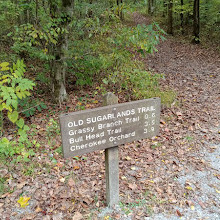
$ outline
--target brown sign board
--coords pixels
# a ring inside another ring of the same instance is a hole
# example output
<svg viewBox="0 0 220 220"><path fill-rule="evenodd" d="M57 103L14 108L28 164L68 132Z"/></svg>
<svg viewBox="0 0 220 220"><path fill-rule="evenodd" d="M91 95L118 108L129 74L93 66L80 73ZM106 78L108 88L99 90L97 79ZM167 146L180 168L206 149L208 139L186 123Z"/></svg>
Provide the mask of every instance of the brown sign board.
<svg viewBox="0 0 220 220"><path fill-rule="evenodd" d="M76 156L95 151L109 148L138 140L155 136L159 133L160 113L160 98L152 98L148 99L142 100L119 104L106 106L93 109L69 113L60 115L60 121L62 140L64 158Z"/></svg>

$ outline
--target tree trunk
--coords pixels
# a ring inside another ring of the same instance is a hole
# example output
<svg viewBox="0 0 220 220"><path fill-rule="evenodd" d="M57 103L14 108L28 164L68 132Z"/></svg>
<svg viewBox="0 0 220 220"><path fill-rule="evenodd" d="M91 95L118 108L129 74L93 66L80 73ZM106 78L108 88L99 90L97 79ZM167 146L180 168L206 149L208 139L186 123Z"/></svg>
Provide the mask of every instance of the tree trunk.
<svg viewBox="0 0 220 220"><path fill-rule="evenodd" d="M61 35L60 38L58 41L58 45L56 45L56 49L54 49L55 60L52 61L51 70L52 70L52 74L53 90L55 101L61 103L67 99L66 84L65 85L66 71L65 58L64 51L66 40Z"/></svg>
<svg viewBox="0 0 220 220"><path fill-rule="evenodd" d="M117 15L120 16L120 2L119 1L121 0L116 0L117 6Z"/></svg>
<svg viewBox="0 0 220 220"><path fill-rule="evenodd" d="M38 12L39 4L38 0L35 0L35 5L36 3L35 7L36 5L35 14L35 22L37 25L39 21L38 20Z"/></svg>
<svg viewBox="0 0 220 220"><path fill-rule="evenodd" d="M148 0L148 14L152 16L154 12L154 0Z"/></svg>
<svg viewBox="0 0 220 220"><path fill-rule="evenodd" d="M181 24L181 32L183 36L184 33L184 21L183 8L184 3L183 0L181 0L181 10L180 14Z"/></svg>
<svg viewBox="0 0 220 220"><path fill-rule="evenodd" d="M207 20L208 18L209 7L208 4L208 0L207 0L204 2L205 6L205 11L204 16L204 20Z"/></svg>
<svg viewBox="0 0 220 220"><path fill-rule="evenodd" d="M187 13L187 19L185 20L185 24L188 25L189 24L191 19L192 19L192 17L189 11ZM188 0L189 7L191 8L192 6L192 0Z"/></svg>
<svg viewBox="0 0 220 220"><path fill-rule="evenodd" d="M116 0L117 8L117 15L121 18L119 19L123 20L123 12L122 8L123 0Z"/></svg>
<svg viewBox="0 0 220 220"><path fill-rule="evenodd" d="M193 15L193 37L194 37L193 39L193 43L199 44L200 42L200 16L199 14L200 10L199 11L200 5L199 7L200 0L194 0Z"/></svg>
<svg viewBox="0 0 220 220"><path fill-rule="evenodd" d="M61 34L58 39L58 41L56 45L56 49L54 49L54 52L55 60L53 60L51 64L52 74L53 90L56 101L60 102L61 103L67 99L66 84L65 85L66 71L66 66L65 62L66 60L65 53L68 49L68 34ZM72 12L73 8L74 0L62 0L61 14L64 16L63 20L62 25L61 25L63 29L68 29L68 25L72 16Z"/></svg>
<svg viewBox="0 0 220 220"><path fill-rule="evenodd" d="M29 0L27 0L23 3L25 3L25 7L23 13L23 22L21 23L25 24L30 23L30 17L29 4L30 4Z"/></svg>
<svg viewBox="0 0 220 220"><path fill-rule="evenodd" d="M163 12L162 17L166 17L167 13L167 5L166 0L163 0Z"/></svg>
<svg viewBox="0 0 220 220"><path fill-rule="evenodd" d="M121 5L120 14L120 19L123 20L124 19L123 12L123 8L122 10L123 4L123 0L120 1Z"/></svg>
<svg viewBox="0 0 220 220"><path fill-rule="evenodd" d="M173 35L173 0L169 0L168 3L168 28L167 33Z"/></svg>

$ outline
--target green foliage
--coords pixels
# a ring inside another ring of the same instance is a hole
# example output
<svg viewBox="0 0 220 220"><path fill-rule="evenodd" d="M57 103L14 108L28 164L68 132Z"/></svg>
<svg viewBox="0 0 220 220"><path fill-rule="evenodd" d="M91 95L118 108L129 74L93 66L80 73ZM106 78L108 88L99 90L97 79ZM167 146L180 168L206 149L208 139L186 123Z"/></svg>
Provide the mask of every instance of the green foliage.
<svg viewBox="0 0 220 220"><path fill-rule="evenodd" d="M0 177L0 195L3 194L8 190L6 186L6 182L7 178L3 177Z"/></svg>
<svg viewBox="0 0 220 220"><path fill-rule="evenodd" d="M15 5L14 2L13 2L9 0L0 0L0 18L1 28L0 35L1 39L5 39L6 34L11 30L12 30L14 24L15 25L16 23L20 12L21 12L19 8L16 7L16 3Z"/></svg>
<svg viewBox="0 0 220 220"><path fill-rule="evenodd" d="M127 47L127 48L131 47L135 49L139 52L143 54L146 53L152 53L155 51L157 51L156 46L160 41L161 40L165 40L165 38L163 35L167 34L161 29L157 23L153 23L153 24L147 26L145 25L138 25L132 28L130 27L125 27L121 29L119 33L113 41L114 44L119 47ZM109 39L110 41L113 39Z"/></svg>
<svg viewBox="0 0 220 220"><path fill-rule="evenodd" d="M18 111L17 113L18 105L18 101L30 95L29 89L30 90L32 90L34 85L35 85L32 81L25 78L24 79L25 66L23 62L23 61L18 60L16 64L15 65L14 63L12 68L9 67L9 63L5 62L1 63L0 66L0 98L0 111L7 110L9 120L13 122L14 123L17 121L18 117Z"/></svg>
<svg viewBox="0 0 220 220"><path fill-rule="evenodd" d="M208 1L202 0L200 6L201 22L201 26L202 32L208 40L215 41L219 44L220 42L220 37L219 39L220 33L220 1L218 0L210 0Z"/></svg>
<svg viewBox="0 0 220 220"><path fill-rule="evenodd" d="M60 134L60 130L58 122L52 118L51 118L48 123L47 127L46 128L46 132L49 139L56 136Z"/></svg>
<svg viewBox="0 0 220 220"><path fill-rule="evenodd" d="M38 74L37 72L36 81L39 81L45 84L49 84L49 79L47 77L45 72L39 72ZM45 69L47 70L46 66Z"/></svg>
<svg viewBox="0 0 220 220"><path fill-rule="evenodd" d="M71 51L74 59L68 60L69 72L74 75L77 85L83 86L92 84L96 76L101 79L101 84L96 88L103 93L110 89L117 93L124 92L130 95L129 99L133 99L148 98L156 96L164 96L165 93L159 89L159 81L163 76L158 74L154 74L144 71L144 68L142 64L134 58L135 51L144 55L157 51L156 46L161 40L165 40L164 36L166 33L160 28L158 24L154 23L148 26L143 25L139 25L135 27L126 26L123 24L119 23L117 18L114 20L109 20L109 15L112 13L108 11L108 16L102 15L102 19L95 19L94 26L90 23L90 31L86 34L86 28L83 32L82 38L76 39L70 44ZM171 96L169 100L161 99L166 102L172 102L173 98ZM82 26L80 26L80 30L82 31ZM91 34L94 38L90 38Z"/></svg>
<svg viewBox="0 0 220 220"><path fill-rule="evenodd" d="M33 156L34 154L33 150L28 150L25 148L31 147L32 143L28 138L27 132L29 128L24 122L24 118L19 118L18 107L19 100L23 99L30 95L29 90L33 90L33 86L35 85L31 80L24 78L25 66L23 61L18 60L16 64L14 63L12 67L9 67L9 63L6 62L0 63L0 81L0 111L1 115L7 114L8 119L13 123L17 125L18 129L17 134L10 140L4 137L0 140L0 154L7 156L19 155L16 160L19 161L22 159L26 162L29 161L29 156ZM1 126L3 128L3 118L2 116Z"/></svg>
<svg viewBox="0 0 220 220"><path fill-rule="evenodd" d="M92 4L88 1L75 1L73 12L68 28L64 26L68 19L68 13L60 13L57 9L57 13L53 14L52 9L61 7L61 0L52 1L52 6L47 2L39 1L38 8L38 17L36 14L36 4L32 2L18 4L19 10L18 14L22 17L28 11L31 18L14 26L14 30L8 34L8 38L13 39L13 49L18 54L23 54L40 59L50 67L48 72L52 72L53 68L51 64L51 60L57 59L55 55L56 50L64 38L69 38L69 49L62 51L67 67L68 85L75 84L81 87L94 84L93 83L98 81L100 89L113 88L113 90L126 91L135 99L157 95L161 93L158 89L160 76L146 72L143 67L134 57L136 52L144 56L157 50L156 46L160 41L164 39L165 32L155 23L148 26L144 25L131 26L121 23L119 14L123 11L125 18L132 10L134 12L133 1L128 1L117 6L116 1L108 1L94 0ZM34 114L35 109L43 107L32 108L35 104L31 104L23 98L19 103L21 107L26 105L29 110L25 112L26 117ZM40 73L36 78L42 82L49 83L45 73ZM142 6L147 4L145 1L138 1ZM16 119L16 113L9 117Z"/></svg>
<svg viewBox="0 0 220 220"><path fill-rule="evenodd" d="M117 17L111 11L107 11L99 17L87 18L85 20L88 26L84 28L84 21L80 22L77 31L82 33L81 37L73 40L69 46L70 46L72 53L70 56L74 58L68 61L69 73L74 75L76 81L76 85L84 86L85 85L92 85L96 77L101 78L102 83L98 88L101 92L105 93L106 87L117 92L123 91L127 91L132 97L136 99L144 97L152 97L152 95L159 95L158 82L161 76L157 74L152 74L143 70L142 64L135 59L134 58L134 50L143 55L157 51L156 46L161 40L165 40L164 36L166 33L160 28L158 24L154 23L148 26L143 25L139 25L135 27L131 27L120 23Z"/></svg>
<svg viewBox="0 0 220 220"><path fill-rule="evenodd" d="M200 23L201 31L200 35L205 42L213 41L218 44L219 43L220 27L219 29L220 19L220 13L219 15L220 7L220 0L200 0ZM194 0L184 0L182 6L180 0L176 1L173 1L173 25L176 34L180 31L190 36L192 32L193 18L193 10ZM154 19L159 21L165 25L167 24L168 1L160 0L156 0L158 1L154 1ZM136 1L136 5L132 3L135 2L131 0L127 2L129 2L131 7L133 11L138 11L143 14L147 14L148 6L148 0ZM183 31L180 26L181 22L180 14L183 14Z"/></svg>
<svg viewBox="0 0 220 220"><path fill-rule="evenodd" d="M123 68L121 72L115 71L113 74L109 75L109 79L104 81L106 83L116 84L116 88L120 87L122 91L125 90L129 92L127 93L133 94L138 98L139 98L144 95L142 91L146 91L146 93L150 91L154 91L158 89L158 79L162 77L162 75L158 74L152 74L149 72L144 71L139 69L133 69L132 67L128 67L130 68L124 69Z"/></svg>
<svg viewBox="0 0 220 220"><path fill-rule="evenodd" d="M21 100L19 100L19 106L21 106L23 110L22 111L23 114L27 117L33 116L36 112L40 112L44 109L47 109L47 105L43 102L42 102L37 99L32 99L28 97L25 98Z"/></svg>
<svg viewBox="0 0 220 220"><path fill-rule="evenodd" d="M61 136L60 135L60 130L59 123L55 120L52 118L51 118L48 123L46 128L46 132L48 143L48 145L52 148L56 147L55 152L60 153L62 152L62 149L61 148L56 146L57 142L56 136L57 137ZM52 162L58 163L57 162L53 157L51 158Z"/></svg>
<svg viewBox="0 0 220 220"><path fill-rule="evenodd" d="M42 27L37 27L32 24L26 23L28 24L23 24L19 26L15 26L15 28L14 32L11 32L12 36L13 36L14 44L12 48L16 53L21 54L22 52L27 53L28 53L29 56L41 59L42 60L48 61L49 60L54 59L53 55L48 53L49 49L53 44L54 47L57 43L59 35L65 33L65 30L61 29L56 22L56 20L50 20L47 25L46 25Z"/></svg>

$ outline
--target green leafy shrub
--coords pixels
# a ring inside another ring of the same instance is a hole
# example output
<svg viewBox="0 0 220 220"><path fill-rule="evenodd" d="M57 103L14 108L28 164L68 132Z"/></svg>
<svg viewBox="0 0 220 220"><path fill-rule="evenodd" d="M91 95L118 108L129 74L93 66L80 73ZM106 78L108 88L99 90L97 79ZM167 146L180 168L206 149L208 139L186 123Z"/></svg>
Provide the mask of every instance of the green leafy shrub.
<svg viewBox="0 0 220 220"><path fill-rule="evenodd" d="M158 24L157 23L153 23L153 24L147 26L143 24L144 25L138 25L134 27L125 27L119 30L118 29L119 33L115 36L115 39L110 39L116 46L123 47L131 47L135 49L139 52L143 54L146 53L152 53L155 51L157 51L156 46L160 41L161 40L165 40L164 34L165 35L166 34L164 30L160 28Z"/></svg>
<svg viewBox="0 0 220 220"><path fill-rule="evenodd" d="M16 64L15 62L12 67L9 67L9 63L6 62L0 63L0 111L1 119L0 123L1 127L1 137L3 132L3 128L4 116L7 115L7 119L13 123L17 125L18 130L15 136L10 140L4 137L0 140L0 154L7 156L19 155L17 160L24 159L24 161L29 161L28 157L34 154L33 150L26 148L31 147L32 143L28 138L27 132L29 128L24 122L24 118L19 118L18 105L19 101L31 95L29 91L32 90L35 85L31 80L24 78L25 66L23 61L18 60Z"/></svg>
<svg viewBox="0 0 220 220"><path fill-rule="evenodd" d="M59 124L56 120L55 121L52 117L49 121L47 126L46 129L47 136L49 139L54 137L60 134L60 129Z"/></svg>
<svg viewBox="0 0 220 220"><path fill-rule="evenodd" d="M14 123L18 121L18 111L17 113L18 105L18 101L29 96L30 96L30 94L29 90L32 90L34 85L35 85L31 80L24 78L25 66L23 62L23 61L18 60L16 64L15 65L14 63L12 68L9 67L9 63L5 62L1 63L0 66L1 67L0 72L0 110L1 112L5 110L7 111L8 119L12 122Z"/></svg>
<svg viewBox="0 0 220 220"><path fill-rule="evenodd" d="M50 48L55 45L56 45L59 34L61 34L65 32L65 30L60 29L57 24L57 22L53 20L49 20L48 24L43 26L44 27L36 27L32 24L26 23L28 24L23 24L19 26L15 26L15 27L14 31L9 33L8 36L12 35L14 42L12 49L17 53L20 54L24 53L31 57L38 58L44 61L48 61L52 59L54 59L53 55L49 53L49 48Z"/></svg>
<svg viewBox="0 0 220 220"><path fill-rule="evenodd" d="M33 116L36 112L41 112L43 109L47 109L47 105L43 102L37 99L32 99L29 97L27 97L21 100L19 100L19 106L23 107L21 108L23 109L21 113L23 114L27 117Z"/></svg>
<svg viewBox="0 0 220 220"><path fill-rule="evenodd" d="M11 30L12 30L13 26L14 25L15 25L18 19L18 16L21 11L19 7L18 9L15 4L11 1L9 0L3 0L5 1L0 1L0 10L1 14L0 15L0 20L1 26L0 35L1 39L5 39L6 34Z"/></svg>

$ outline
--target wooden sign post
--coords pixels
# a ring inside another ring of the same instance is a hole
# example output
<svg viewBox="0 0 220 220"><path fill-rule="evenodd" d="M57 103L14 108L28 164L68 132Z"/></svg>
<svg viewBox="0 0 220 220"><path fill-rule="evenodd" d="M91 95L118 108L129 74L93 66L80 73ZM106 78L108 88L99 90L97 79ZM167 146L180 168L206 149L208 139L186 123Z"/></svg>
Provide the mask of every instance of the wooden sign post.
<svg viewBox="0 0 220 220"><path fill-rule="evenodd" d="M110 207L119 203L119 165L118 150L118 146L114 146L116 147L109 148L105 150L105 165L106 185L106 195L107 205ZM104 105L109 105L118 104L118 97L116 96L112 93L107 93L104 97Z"/></svg>
<svg viewBox="0 0 220 220"><path fill-rule="evenodd" d="M118 146L124 144L138 140L155 136L159 133L160 113L160 98L154 98L118 104L118 99L113 93L107 93L104 97L104 107L65 114L60 115L60 121L62 140L63 153L65 158L70 157L77 156L98 150L105 150L106 180L106 193L108 207L119 203L119 181L118 150Z"/></svg>

